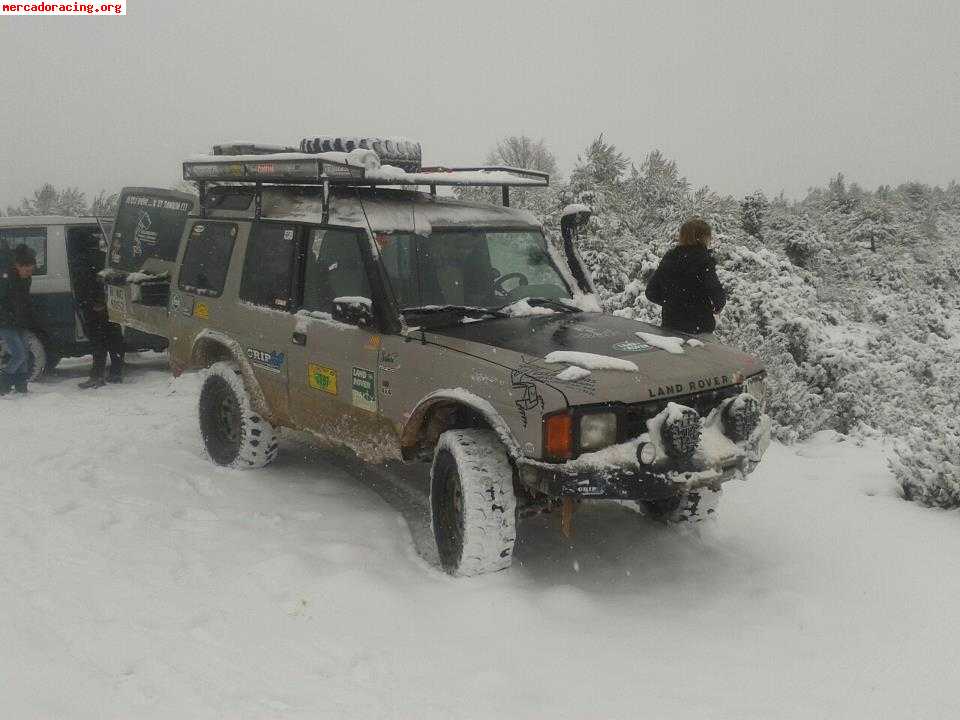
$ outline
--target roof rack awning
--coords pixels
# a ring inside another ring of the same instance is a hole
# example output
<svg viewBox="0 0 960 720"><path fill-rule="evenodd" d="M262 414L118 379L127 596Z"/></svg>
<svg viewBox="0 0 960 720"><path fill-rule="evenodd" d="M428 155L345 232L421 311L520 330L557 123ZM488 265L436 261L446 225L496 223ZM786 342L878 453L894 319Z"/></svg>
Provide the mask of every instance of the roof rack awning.
<svg viewBox="0 0 960 720"><path fill-rule="evenodd" d="M370 167L359 164L347 153L278 153L254 155L219 155L203 156L183 162L183 177L185 181L311 185L322 184L380 186L460 186L545 187L549 185L549 175L538 171L499 166L450 168L442 167L423 168L420 172L407 172L391 166Z"/></svg>

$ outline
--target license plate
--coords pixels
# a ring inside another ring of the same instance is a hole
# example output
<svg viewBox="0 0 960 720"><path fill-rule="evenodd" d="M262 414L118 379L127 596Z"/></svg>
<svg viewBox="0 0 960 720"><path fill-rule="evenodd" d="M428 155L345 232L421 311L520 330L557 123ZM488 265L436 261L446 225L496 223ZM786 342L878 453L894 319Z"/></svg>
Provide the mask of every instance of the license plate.
<svg viewBox="0 0 960 720"><path fill-rule="evenodd" d="M108 293L108 307L112 310L119 312L125 312L126 308L126 288L113 285L107 287Z"/></svg>

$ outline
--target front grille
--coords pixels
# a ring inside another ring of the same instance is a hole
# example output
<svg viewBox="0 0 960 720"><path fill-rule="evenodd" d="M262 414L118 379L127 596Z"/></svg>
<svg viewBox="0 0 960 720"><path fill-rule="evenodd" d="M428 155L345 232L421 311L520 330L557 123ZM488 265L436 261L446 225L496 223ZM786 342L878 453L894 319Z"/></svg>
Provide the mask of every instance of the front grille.
<svg viewBox="0 0 960 720"><path fill-rule="evenodd" d="M628 405L623 415L623 427L622 431L625 439L635 438L647 431L647 421L659 415L666 407L669 402L693 408L702 418L706 418L712 410L727 398L734 397L742 393L742 387L735 385L716 390L665 399L661 401L653 401Z"/></svg>

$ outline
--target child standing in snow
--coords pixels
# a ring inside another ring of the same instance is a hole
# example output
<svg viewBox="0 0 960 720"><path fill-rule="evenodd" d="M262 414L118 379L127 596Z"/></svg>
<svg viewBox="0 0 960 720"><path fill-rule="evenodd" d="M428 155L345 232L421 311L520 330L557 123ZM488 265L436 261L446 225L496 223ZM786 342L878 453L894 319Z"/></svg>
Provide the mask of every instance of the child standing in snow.
<svg viewBox="0 0 960 720"><path fill-rule="evenodd" d="M677 246L667 252L646 287L646 296L650 301L662 306L662 328L692 334L711 334L716 328L715 316L723 309L726 301L726 293L716 273L716 261L709 248L712 241L712 231L710 225L700 218L693 218L684 223L680 229Z"/></svg>

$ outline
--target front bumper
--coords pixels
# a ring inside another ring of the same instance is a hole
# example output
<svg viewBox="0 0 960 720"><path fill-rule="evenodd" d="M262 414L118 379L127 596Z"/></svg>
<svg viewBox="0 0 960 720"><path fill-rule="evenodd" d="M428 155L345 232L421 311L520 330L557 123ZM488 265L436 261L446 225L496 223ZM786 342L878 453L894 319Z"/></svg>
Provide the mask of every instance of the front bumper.
<svg viewBox="0 0 960 720"><path fill-rule="evenodd" d="M770 442L770 420L764 414L759 425L745 441L735 443L723 436L711 435L709 426L705 429L704 440L692 457L682 461L667 460L652 466L642 466L636 458L637 445L651 440L647 435L565 463L550 463L524 458L519 461L520 481L535 491L553 498L574 497L585 499L658 500L701 488L719 489L723 483L736 479L745 479L758 465Z"/></svg>

